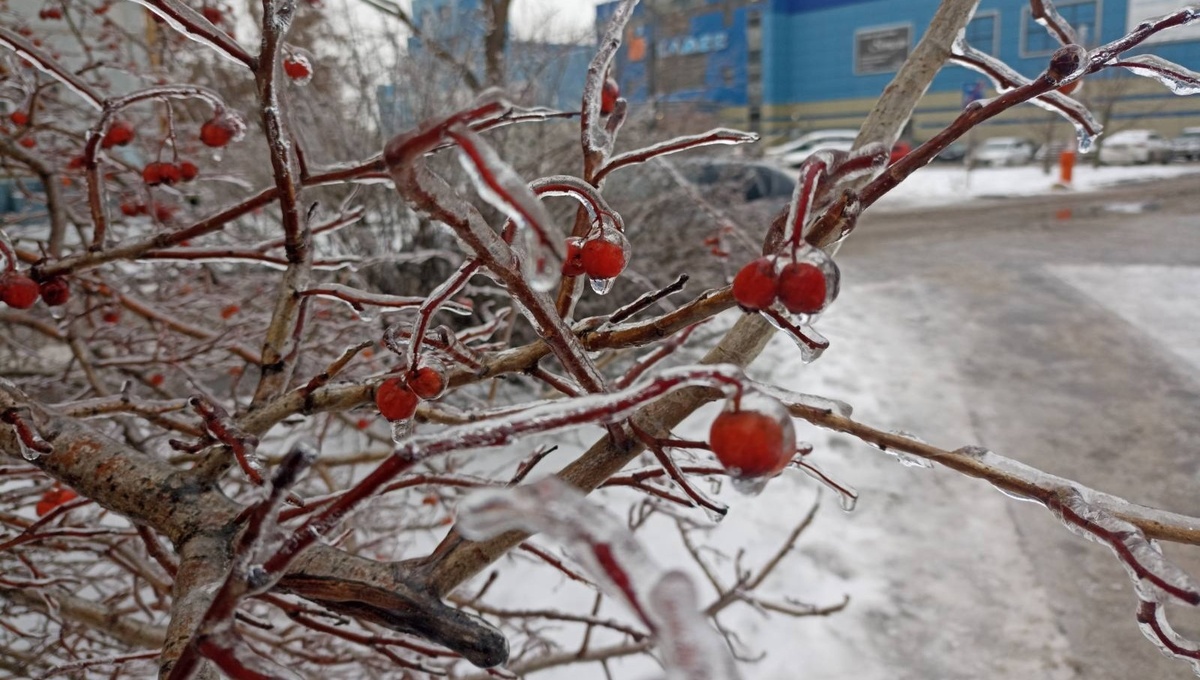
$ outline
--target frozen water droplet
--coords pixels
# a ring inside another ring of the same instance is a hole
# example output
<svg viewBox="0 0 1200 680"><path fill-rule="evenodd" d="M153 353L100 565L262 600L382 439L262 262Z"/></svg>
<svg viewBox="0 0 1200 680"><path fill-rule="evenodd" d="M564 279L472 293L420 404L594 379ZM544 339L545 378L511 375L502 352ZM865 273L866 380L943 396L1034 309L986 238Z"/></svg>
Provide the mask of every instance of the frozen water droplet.
<svg viewBox="0 0 1200 680"><path fill-rule="evenodd" d="M924 469L930 469L934 466L931 461L890 447L884 444L869 442L873 447L896 458L898 462L908 467L912 467ZM922 441L914 435L903 430L894 430L889 433L915 441L920 442Z"/></svg>
<svg viewBox="0 0 1200 680"><path fill-rule="evenodd" d="M398 444L409 437L413 430L413 421L410 417L406 419L393 421L390 423L391 427L391 436L393 441Z"/></svg>
<svg viewBox="0 0 1200 680"><path fill-rule="evenodd" d="M726 516L727 512L726 506L722 505L718 505L718 509L710 508L706 506L701 506L709 520L714 524L718 524L722 522Z"/></svg>
<svg viewBox="0 0 1200 680"><path fill-rule="evenodd" d="M839 506L845 513L853 512L856 508L858 498L857 495L843 494L838 494Z"/></svg>
<svg viewBox="0 0 1200 680"><path fill-rule="evenodd" d="M26 461L35 461L40 457L40 453L35 449L26 445L21 439L20 437L14 437L18 444L21 455Z"/></svg>
<svg viewBox="0 0 1200 680"><path fill-rule="evenodd" d="M829 341L807 323L810 315L794 315L776 303L770 308L761 312L773 326L784 332L793 340L800 351L801 361L806 365L818 359L829 346Z"/></svg>
<svg viewBox="0 0 1200 680"><path fill-rule="evenodd" d="M1086 154L1092 150L1096 136L1088 131L1082 126L1077 126L1076 129L1078 152Z"/></svg>
<svg viewBox="0 0 1200 680"><path fill-rule="evenodd" d="M738 492L747 496L758 496L765 488L771 478L766 476L748 477L739 476L734 469L734 475L731 479L731 486Z"/></svg>
<svg viewBox="0 0 1200 680"><path fill-rule="evenodd" d="M615 278L601 279L593 279L589 278L589 284L591 288L596 294L605 295L611 291L614 285L616 280Z"/></svg>

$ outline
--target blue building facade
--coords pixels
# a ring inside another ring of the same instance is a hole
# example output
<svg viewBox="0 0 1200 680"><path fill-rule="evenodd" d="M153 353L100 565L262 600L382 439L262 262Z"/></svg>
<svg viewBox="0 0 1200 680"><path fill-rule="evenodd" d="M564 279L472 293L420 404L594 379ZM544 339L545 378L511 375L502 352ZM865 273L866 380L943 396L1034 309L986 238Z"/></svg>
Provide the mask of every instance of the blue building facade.
<svg viewBox="0 0 1200 680"><path fill-rule="evenodd" d="M788 136L819 128L857 127L924 31L940 0L765 0L733 2L718 0L643 0L648 8L634 15L616 72L632 102L686 99L718 111L727 122L753 128L769 136ZM1200 125L1200 97L1177 97L1156 82L1113 72L1091 78L1077 95L1113 127L1148 127L1173 136L1183 127ZM967 32L967 41L1031 78L1041 72L1058 43L1031 17L1028 0L982 0ZM1075 27L1081 43L1090 48L1117 39L1142 20L1186 6L1186 0L1056 0L1058 11ZM963 67L949 66L938 75L913 118L912 136L919 140L931 136L961 110L965 91L994 95L986 78ZM695 44L714 29L728 34L718 43L722 49L708 51L704 82L673 83L673 75L681 70L671 63L671 41ZM1191 26L1165 33L1140 51L1152 53L1200 71L1200 26ZM1023 126L1054 126L1050 115L1030 106L1010 111L989 126L987 134L1016 134ZM638 54L651 54L658 60L657 79L647 74L654 62L630 58ZM596 8L600 26L616 5L611 3ZM653 52L635 42L643 38L654 44Z"/></svg>

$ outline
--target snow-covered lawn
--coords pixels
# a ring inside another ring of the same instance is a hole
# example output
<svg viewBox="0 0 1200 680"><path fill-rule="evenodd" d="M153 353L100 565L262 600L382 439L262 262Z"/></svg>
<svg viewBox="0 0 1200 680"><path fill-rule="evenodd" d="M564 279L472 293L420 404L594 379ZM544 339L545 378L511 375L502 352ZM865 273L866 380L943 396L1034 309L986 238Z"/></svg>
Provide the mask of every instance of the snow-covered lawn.
<svg viewBox="0 0 1200 680"><path fill-rule="evenodd" d="M1021 167L979 168L968 171L965 166L930 165L918 171L876 203L876 210L905 209L922 206L955 204L982 198L995 198L1036 195L1067 191L1084 192L1117 185L1196 174L1200 185L1200 164L1179 164L1152 166L1108 166L1093 168L1085 158L1083 163L1076 166L1071 187L1066 189L1058 185L1058 168L1053 166L1050 174L1043 173L1039 164Z"/></svg>

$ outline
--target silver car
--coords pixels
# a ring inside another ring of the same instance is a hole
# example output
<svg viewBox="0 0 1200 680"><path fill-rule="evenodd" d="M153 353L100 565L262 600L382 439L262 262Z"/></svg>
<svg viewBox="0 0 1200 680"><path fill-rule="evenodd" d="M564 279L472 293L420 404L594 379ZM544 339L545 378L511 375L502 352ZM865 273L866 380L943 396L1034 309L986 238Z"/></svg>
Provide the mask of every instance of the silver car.
<svg viewBox="0 0 1200 680"><path fill-rule="evenodd" d="M1184 129L1181 135L1175 138L1172 142L1172 148L1173 154L1176 159L1195 161L1200 159L1200 127L1190 127Z"/></svg>
<svg viewBox="0 0 1200 680"><path fill-rule="evenodd" d="M1173 154L1170 142L1159 133L1151 130L1136 129L1117 132L1103 141L1099 151L1099 163L1113 165L1126 164L1169 163Z"/></svg>

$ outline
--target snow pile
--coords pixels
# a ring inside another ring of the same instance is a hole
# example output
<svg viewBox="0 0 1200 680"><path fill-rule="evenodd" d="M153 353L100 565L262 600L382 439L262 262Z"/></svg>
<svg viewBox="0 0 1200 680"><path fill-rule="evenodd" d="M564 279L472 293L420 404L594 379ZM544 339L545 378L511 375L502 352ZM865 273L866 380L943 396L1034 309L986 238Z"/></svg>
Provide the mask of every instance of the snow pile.
<svg viewBox="0 0 1200 680"><path fill-rule="evenodd" d="M977 168L969 171L963 166L932 165L919 170L878 201L874 209L900 210L918 207L955 204L983 198L1003 198L1047 194L1059 191L1087 192L1106 187L1200 173L1200 165L1131 166L1104 166L1097 168L1090 166L1086 158L1075 168L1073 181L1069 190L1058 185L1058 170L1055 166L1048 175L1038 166Z"/></svg>

